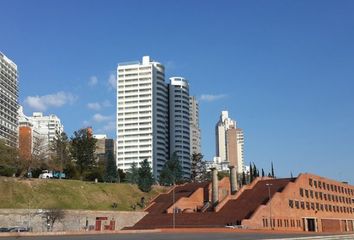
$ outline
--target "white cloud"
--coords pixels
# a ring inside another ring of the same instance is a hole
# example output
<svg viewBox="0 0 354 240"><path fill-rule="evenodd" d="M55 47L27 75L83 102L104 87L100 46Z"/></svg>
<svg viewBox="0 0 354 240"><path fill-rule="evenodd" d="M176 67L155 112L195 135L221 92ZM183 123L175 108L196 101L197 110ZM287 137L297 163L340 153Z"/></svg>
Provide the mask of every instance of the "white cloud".
<svg viewBox="0 0 354 240"><path fill-rule="evenodd" d="M225 94L214 95L212 94L202 94L200 97L200 101L211 102L227 97L227 95Z"/></svg>
<svg viewBox="0 0 354 240"><path fill-rule="evenodd" d="M92 102L94 103L88 103L87 106L88 108L94 110L99 111L101 108L101 104L97 102Z"/></svg>
<svg viewBox="0 0 354 240"><path fill-rule="evenodd" d="M66 104L71 104L78 98L70 93L68 93L61 91L56 93L42 96L27 96L24 101L28 106L34 110L40 111L44 111L51 107L61 107Z"/></svg>
<svg viewBox="0 0 354 240"><path fill-rule="evenodd" d="M112 72L109 76L108 80L108 84L110 89L116 89L117 87L116 75L113 73Z"/></svg>
<svg viewBox="0 0 354 240"><path fill-rule="evenodd" d="M101 103L99 102L95 102L89 103L88 102L87 107L92 110L98 111L105 107L111 107L112 105L110 101L109 100L105 100Z"/></svg>
<svg viewBox="0 0 354 240"><path fill-rule="evenodd" d="M101 122L108 121L113 119L113 116L106 116L98 113L93 116L93 120L96 122Z"/></svg>
<svg viewBox="0 0 354 240"><path fill-rule="evenodd" d="M87 127L91 126L90 122L86 120L84 120L83 123L83 127Z"/></svg>
<svg viewBox="0 0 354 240"><path fill-rule="evenodd" d="M102 102L102 106L105 107L111 107L112 105L110 101L108 100L106 100Z"/></svg>
<svg viewBox="0 0 354 240"><path fill-rule="evenodd" d="M105 132L108 131L112 131L116 129L116 122L114 121L109 121L103 128L103 129Z"/></svg>
<svg viewBox="0 0 354 240"><path fill-rule="evenodd" d="M89 80L88 85L92 87L93 86L95 86L98 82L98 78L95 76L91 76Z"/></svg>

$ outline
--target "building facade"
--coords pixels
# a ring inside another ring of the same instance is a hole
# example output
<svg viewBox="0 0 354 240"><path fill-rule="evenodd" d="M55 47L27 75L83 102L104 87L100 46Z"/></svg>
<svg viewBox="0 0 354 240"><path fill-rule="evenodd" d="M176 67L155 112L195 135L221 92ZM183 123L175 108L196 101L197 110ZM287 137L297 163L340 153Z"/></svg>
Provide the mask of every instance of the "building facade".
<svg viewBox="0 0 354 240"><path fill-rule="evenodd" d="M32 123L34 131L38 132L38 143L40 150L41 151L45 153L49 153L50 147L53 142L55 139L57 133L60 134L64 131L64 127L61 123L60 119L55 115L53 114L47 115L49 116L44 116L42 112L34 112L33 115L28 117L29 121Z"/></svg>
<svg viewBox="0 0 354 240"><path fill-rule="evenodd" d="M40 136L38 132L33 126L33 124L29 118L23 113L23 109L20 105L18 112L18 136L19 140L18 141L19 157L22 159L29 160L32 158L32 154L38 154L40 149L37 148L37 144L39 140Z"/></svg>
<svg viewBox="0 0 354 240"><path fill-rule="evenodd" d="M354 186L312 174L304 173L295 178L286 178L276 179L267 177L257 178L251 183L238 189L237 183L226 177L218 181L217 171L213 170L212 182L192 183L176 186L173 191L169 191L155 198L146 210L149 213L132 228L137 229L162 228L172 228L171 220L173 211L175 208L174 222L176 227L182 228L191 227L214 227L237 226L252 229L299 232L354 232ZM230 168L230 176L232 172Z"/></svg>
<svg viewBox="0 0 354 240"><path fill-rule="evenodd" d="M134 62L118 64L117 73L117 163L117 167L125 171L130 169L133 162L138 163L145 159L149 161L153 170L154 176L156 179L164 164L169 155L169 128L168 121L169 117L168 110L168 87L165 81L165 73L164 66L157 62L151 60L149 56L144 56L141 62Z"/></svg>
<svg viewBox="0 0 354 240"><path fill-rule="evenodd" d="M222 111L220 118L215 128L216 144L216 159L219 161L215 164L227 165L225 164L236 167L238 173L242 173L244 170L244 139L243 130L236 127L236 121L231 119L228 115L228 111Z"/></svg>
<svg viewBox="0 0 354 240"><path fill-rule="evenodd" d="M191 154L196 153L201 153L201 132L199 124L199 104L197 100L194 96L190 96L189 101L190 122L190 148Z"/></svg>
<svg viewBox="0 0 354 240"><path fill-rule="evenodd" d="M341 182L311 174L305 173L298 176L281 189L277 189L276 180L266 182L263 183L264 188L268 188L272 199L265 204L260 206L250 219L246 219L242 221L243 224L252 227L269 229L302 231L319 232L354 232L354 186ZM254 184L262 184L262 180L260 179Z"/></svg>
<svg viewBox="0 0 354 240"><path fill-rule="evenodd" d="M170 155L176 153L180 161L184 178L190 178L191 164L190 139L190 120L189 97L189 86L187 80L181 77L170 77L169 92L169 124Z"/></svg>
<svg viewBox="0 0 354 240"><path fill-rule="evenodd" d="M101 161L106 162L107 160L108 154L111 154L112 157L115 157L115 143L114 139L110 139L104 134L98 134L100 135L94 134L93 137L97 140L96 144L96 148L94 153L96 161L98 162Z"/></svg>
<svg viewBox="0 0 354 240"><path fill-rule="evenodd" d="M18 100L18 78L17 65L3 54L0 51L0 139L4 139L7 145L14 147L17 147L18 143L18 117L17 112L19 107Z"/></svg>

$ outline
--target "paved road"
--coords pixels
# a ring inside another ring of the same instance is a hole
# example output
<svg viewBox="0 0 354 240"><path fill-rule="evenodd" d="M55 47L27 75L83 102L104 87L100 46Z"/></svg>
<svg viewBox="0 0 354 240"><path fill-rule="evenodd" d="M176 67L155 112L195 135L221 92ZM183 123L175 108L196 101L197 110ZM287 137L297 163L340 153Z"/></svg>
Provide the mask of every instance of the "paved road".
<svg viewBox="0 0 354 240"><path fill-rule="evenodd" d="M315 237L315 235L301 234L271 234L249 233L137 233L135 234L116 234L94 235L65 236L48 236L20 237L6 237L6 239L11 240L19 239L30 240L96 240L180 240L178 239L187 240L246 240L277 239L292 239L300 237L304 237L308 239L353 239L353 234L350 238L344 237L332 238L328 238L321 234L320 237Z"/></svg>

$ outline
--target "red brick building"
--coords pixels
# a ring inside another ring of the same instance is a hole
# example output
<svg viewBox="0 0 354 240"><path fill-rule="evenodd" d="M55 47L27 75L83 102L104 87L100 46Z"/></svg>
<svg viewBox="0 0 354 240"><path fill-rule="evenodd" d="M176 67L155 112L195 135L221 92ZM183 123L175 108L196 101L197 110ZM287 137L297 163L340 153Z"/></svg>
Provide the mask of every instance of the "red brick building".
<svg viewBox="0 0 354 240"><path fill-rule="evenodd" d="M354 226L354 187L350 185L311 174L301 174L296 178L275 179L269 178L257 178L251 184L244 186L234 194L230 194L231 187L229 179L225 178L218 182L193 183L177 186L166 194L162 194L155 198L146 209L148 214L133 227L137 229L150 228L187 227L222 227L226 225L241 225L248 228L259 229L267 229L297 231L336 232L353 232ZM175 214L172 213L175 208Z"/></svg>

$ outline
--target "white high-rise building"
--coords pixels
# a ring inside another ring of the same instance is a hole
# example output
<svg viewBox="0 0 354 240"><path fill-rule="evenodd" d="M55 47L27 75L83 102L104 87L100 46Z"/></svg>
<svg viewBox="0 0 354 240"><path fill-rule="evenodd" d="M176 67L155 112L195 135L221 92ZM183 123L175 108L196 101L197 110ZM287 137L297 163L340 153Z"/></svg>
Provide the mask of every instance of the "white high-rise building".
<svg viewBox="0 0 354 240"><path fill-rule="evenodd" d="M216 159L218 159L218 164L226 164L237 167L237 172L241 174L244 169L244 141L243 130L236 127L236 121L232 120L228 115L228 111L222 111L220 119L216 125L215 131L216 137Z"/></svg>
<svg viewBox="0 0 354 240"><path fill-rule="evenodd" d="M181 77L170 77L169 94L169 107L170 123L170 155L172 155L175 151L177 155L181 164L184 179L190 177L191 165L190 138L190 126L189 119L190 121L189 102L189 86L187 80Z"/></svg>
<svg viewBox="0 0 354 240"><path fill-rule="evenodd" d="M190 96L189 98L189 102L190 122L190 148L191 154L196 153L201 153L201 133L199 125L199 105L197 100L194 96Z"/></svg>
<svg viewBox="0 0 354 240"><path fill-rule="evenodd" d="M0 52L0 110L0 139L4 139L7 145L14 147L17 147L18 141L18 114L17 112L19 107L18 100L18 80L17 65L3 54Z"/></svg>
<svg viewBox="0 0 354 240"><path fill-rule="evenodd" d="M64 130L64 126L62 125L60 120L56 115L52 114L48 115L49 116L44 116L42 112L34 112L32 116L28 117L30 121L33 125L34 130L38 132L39 135L40 147L42 151L46 151L50 150L50 146L56 138L56 133L61 134Z"/></svg>
<svg viewBox="0 0 354 240"><path fill-rule="evenodd" d="M130 169L133 162L139 163L146 158L151 164L154 176L156 180L165 162L169 157L169 133L168 95L168 88L165 82L164 66L157 62L151 60L149 56L144 56L141 62L118 63L117 74L117 167L125 171Z"/></svg>

